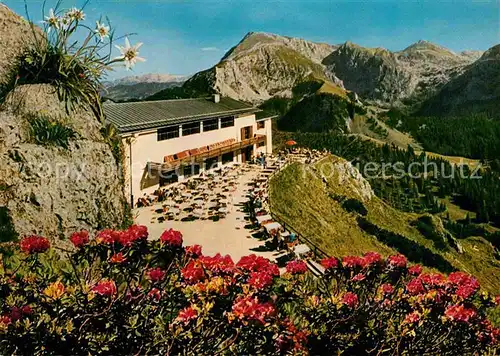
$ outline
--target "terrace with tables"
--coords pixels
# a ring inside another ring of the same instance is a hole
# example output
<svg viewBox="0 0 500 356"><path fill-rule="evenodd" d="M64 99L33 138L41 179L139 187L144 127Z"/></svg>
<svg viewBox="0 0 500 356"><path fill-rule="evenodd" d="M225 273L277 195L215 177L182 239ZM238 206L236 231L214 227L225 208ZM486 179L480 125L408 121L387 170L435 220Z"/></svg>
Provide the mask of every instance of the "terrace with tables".
<svg viewBox="0 0 500 356"><path fill-rule="evenodd" d="M323 269L314 259L315 251L309 243L281 223L274 217L270 208L268 190L271 177L289 164L298 161L304 163L313 161L324 157L324 152L296 150L292 153L284 153L279 156L268 156L265 164L233 164L210 173L203 173L180 183L176 183L158 190L152 195L145 197L143 207L135 209L136 223L148 226L152 236L158 236L166 229L172 228L181 231L186 245L200 244L205 254L212 255L217 253L228 254L235 260L253 253L276 261L281 265L290 259L301 258L307 260L309 266L317 273Z"/></svg>

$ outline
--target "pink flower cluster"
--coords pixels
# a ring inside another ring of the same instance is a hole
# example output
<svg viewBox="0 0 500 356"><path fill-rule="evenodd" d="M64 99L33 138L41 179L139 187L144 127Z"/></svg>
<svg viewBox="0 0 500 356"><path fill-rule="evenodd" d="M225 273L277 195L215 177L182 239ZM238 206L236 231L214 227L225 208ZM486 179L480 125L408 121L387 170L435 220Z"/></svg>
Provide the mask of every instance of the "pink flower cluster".
<svg viewBox="0 0 500 356"><path fill-rule="evenodd" d="M447 280L450 287L454 289L456 295L463 299L467 299L474 295L478 291L480 287L479 282L472 276L462 272L454 272L449 275Z"/></svg>
<svg viewBox="0 0 500 356"><path fill-rule="evenodd" d="M302 260L295 260L287 263L286 268L286 272L292 274L292 275L305 274L308 270L307 264Z"/></svg>
<svg viewBox="0 0 500 356"><path fill-rule="evenodd" d="M176 231L172 229L163 232L161 236L160 235L160 240L162 243L172 247L181 247L183 242L182 234L178 231Z"/></svg>
<svg viewBox="0 0 500 356"><path fill-rule="evenodd" d="M235 265L232 259L229 255L223 256L218 253L214 256L203 256L199 257L200 261L206 269L210 271L215 275L229 275L234 273Z"/></svg>
<svg viewBox="0 0 500 356"><path fill-rule="evenodd" d="M331 258L326 258L322 260L321 261L321 265L327 270L331 270L337 268L339 264L339 261L334 257L329 257Z"/></svg>
<svg viewBox="0 0 500 356"><path fill-rule="evenodd" d="M407 260L405 256L400 254L398 255L396 255L388 257L387 261L388 265L397 268L405 268L407 265Z"/></svg>
<svg viewBox="0 0 500 356"><path fill-rule="evenodd" d="M181 270L181 274L184 280L189 284L194 284L204 279L205 277L205 272L203 266L201 262L197 260L192 260Z"/></svg>
<svg viewBox="0 0 500 356"><path fill-rule="evenodd" d="M147 240L148 236L147 226L133 225L127 229L123 231L106 229L102 231L97 234L96 239L98 243L111 244L117 243L124 246L128 246L139 240Z"/></svg>
<svg viewBox="0 0 500 356"><path fill-rule="evenodd" d="M117 292L117 288L115 282L112 280L101 280L97 285L92 288L93 289L91 290L100 295L110 297L114 296Z"/></svg>
<svg viewBox="0 0 500 356"><path fill-rule="evenodd" d="M89 235L88 231L84 230L81 230L83 231L73 233L70 237L70 241L72 242L75 247L80 248L84 246L89 243Z"/></svg>
<svg viewBox="0 0 500 356"><path fill-rule="evenodd" d="M359 303L359 301L358 297L355 293L351 292L348 292L344 294L342 298L342 303L353 309L357 307Z"/></svg>
<svg viewBox="0 0 500 356"><path fill-rule="evenodd" d="M465 322L465 323L470 322L470 320L474 318L477 314L475 310L471 308L468 308L462 305L455 305L448 307L445 312L445 316L450 320L452 321Z"/></svg>
<svg viewBox="0 0 500 356"><path fill-rule="evenodd" d="M248 284L257 290L261 290L266 288L272 285L274 280L273 276L268 273L264 271L258 271L256 272L251 272L250 276L248 280Z"/></svg>
<svg viewBox="0 0 500 356"><path fill-rule="evenodd" d="M196 319L198 316L198 312L194 307L193 309L192 305L181 310L178 315L176 319L176 321L180 322L187 325L192 320Z"/></svg>
<svg viewBox="0 0 500 356"><path fill-rule="evenodd" d="M147 275L148 279L152 282L160 282L165 278L166 274L162 269L158 268L153 268L149 270L148 269Z"/></svg>
<svg viewBox="0 0 500 356"><path fill-rule="evenodd" d="M38 253L42 253L46 251L50 248L50 244L49 240L43 237L39 236L30 236L23 238L20 242L20 249L24 252L30 254Z"/></svg>
<svg viewBox="0 0 500 356"><path fill-rule="evenodd" d="M275 307L270 303L260 303L257 297L246 296L248 297L241 297L235 301L232 307L232 315L236 318L243 321L256 321L262 324L266 324L276 313Z"/></svg>
<svg viewBox="0 0 500 356"><path fill-rule="evenodd" d="M240 270L250 272L250 271L259 272L266 272L273 276L279 276L280 274L278 266L267 259L261 256L257 256L254 254L242 257L236 265Z"/></svg>
<svg viewBox="0 0 500 356"><path fill-rule="evenodd" d="M201 256L202 256L202 248L201 246L196 244L197 245L187 246L185 247L185 251L187 256L193 258L197 258Z"/></svg>

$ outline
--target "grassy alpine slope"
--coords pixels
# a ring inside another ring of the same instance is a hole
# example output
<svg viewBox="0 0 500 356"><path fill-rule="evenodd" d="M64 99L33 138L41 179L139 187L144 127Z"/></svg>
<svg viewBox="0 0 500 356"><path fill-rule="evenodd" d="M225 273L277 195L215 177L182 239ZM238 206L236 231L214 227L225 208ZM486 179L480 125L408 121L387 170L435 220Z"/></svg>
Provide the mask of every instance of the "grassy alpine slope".
<svg viewBox="0 0 500 356"><path fill-rule="evenodd" d="M449 266L475 275L485 289L495 292L500 291L500 262L495 259L493 247L483 237L470 237L459 241L465 251L462 255L450 246L439 250L432 239L423 235L413 224L422 214L402 212L390 206L376 196L363 203L368 212L365 219L379 228L394 234L394 238L402 241L385 240L385 243L363 230L357 220L358 214L346 211L338 200L342 197L360 199L356 181L352 179L339 183L339 177L334 175L328 179L328 185L324 184L320 176L312 171L304 172L305 166L297 163L289 166L271 180L270 195L273 212L301 234L306 236L322 249L331 255L358 254L374 250L384 255L389 255L396 252L412 253L414 249L423 250L424 259L418 262L433 270L437 269L446 270ZM325 163L335 163L339 159L333 156L327 158ZM326 160L324 160L314 164L317 170Z"/></svg>

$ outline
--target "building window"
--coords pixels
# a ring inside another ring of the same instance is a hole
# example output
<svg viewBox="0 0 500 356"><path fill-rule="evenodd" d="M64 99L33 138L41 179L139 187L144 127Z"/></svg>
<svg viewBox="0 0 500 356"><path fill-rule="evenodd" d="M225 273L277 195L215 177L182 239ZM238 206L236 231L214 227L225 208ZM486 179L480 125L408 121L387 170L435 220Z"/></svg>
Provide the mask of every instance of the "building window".
<svg viewBox="0 0 500 356"><path fill-rule="evenodd" d="M218 158L216 157L212 157L214 158L210 158L206 159L205 164L205 170L209 170L214 169L218 167Z"/></svg>
<svg viewBox="0 0 500 356"><path fill-rule="evenodd" d="M200 166L196 164L192 164L194 165L190 165L184 166L183 170L183 174L185 178L190 177L194 175L196 175L200 173Z"/></svg>
<svg viewBox="0 0 500 356"><path fill-rule="evenodd" d="M178 176L176 171L174 169L173 171L165 172L161 172L160 179L160 186L162 186L177 182L178 182Z"/></svg>
<svg viewBox="0 0 500 356"><path fill-rule="evenodd" d="M222 164L224 164L228 163L233 162L234 155L233 152L228 152L230 153L223 154L221 158L222 162Z"/></svg>
<svg viewBox="0 0 500 356"><path fill-rule="evenodd" d="M164 128L158 129L157 134L157 141L159 141L171 139L179 137L179 126L177 125L175 126L169 126Z"/></svg>
<svg viewBox="0 0 500 356"><path fill-rule="evenodd" d="M258 142L257 147L260 148L265 146L265 142L261 141L263 142Z"/></svg>
<svg viewBox="0 0 500 356"><path fill-rule="evenodd" d="M219 128L219 120L217 119L209 119L211 120L207 120L203 121L203 130L204 132L216 130Z"/></svg>
<svg viewBox="0 0 500 356"><path fill-rule="evenodd" d="M196 134L200 133L200 123L198 122L194 122L196 123L183 124L182 127L182 135L185 136Z"/></svg>
<svg viewBox="0 0 500 356"><path fill-rule="evenodd" d="M265 127L265 121L261 121L257 122L257 129L264 129Z"/></svg>
<svg viewBox="0 0 500 356"><path fill-rule="evenodd" d="M221 119L221 128L231 127L234 126L234 117L226 117Z"/></svg>

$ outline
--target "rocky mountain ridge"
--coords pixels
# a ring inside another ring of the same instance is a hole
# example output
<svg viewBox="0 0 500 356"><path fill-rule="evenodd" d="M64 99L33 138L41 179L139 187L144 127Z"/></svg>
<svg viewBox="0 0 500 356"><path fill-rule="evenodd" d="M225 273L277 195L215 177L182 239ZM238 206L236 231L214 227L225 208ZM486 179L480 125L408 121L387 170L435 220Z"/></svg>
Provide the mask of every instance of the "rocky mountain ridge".
<svg viewBox="0 0 500 356"><path fill-rule="evenodd" d="M134 76L129 76L105 82L103 84L105 88L101 94L104 97L116 101L124 101L132 99L136 99L141 100L165 89L178 87L182 86L184 82L190 78L190 76L175 75L167 74L151 73L147 74Z"/></svg>
<svg viewBox="0 0 500 356"><path fill-rule="evenodd" d="M252 102L260 102L275 96L291 97L293 89L296 85L311 78L320 78L335 82L341 85L339 80L331 73L327 72L325 66L320 62L336 47L328 44L311 42L301 39L285 37L266 33L248 33L240 43L229 51L217 65L205 71L196 74L184 84L188 89L199 88L211 90L240 100Z"/></svg>
<svg viewBox="0 0 500 356"><path fill-rule="evenodd" d="M445 84L439 93L424 102L420 111L422 114L433 115L438 113L451 114L485 111L497 114L500 107L500 44L484 52L480 58L451 80Z"/></svg>
<svg viewBox="0 0 500 356"><path fill-rule="evenodd" d="M104 82L104 85L107 87L119 85L131 85L143 83L181 83L186 81L191 76L187 75L177 75L157 73L148 73L148 74L128 76Z"/></svg>
<svg viewBox="0 0 500 356"><path fill-rule="evenodd" d="M457 53L427 41L419 41L400 51L392 52L383 48L368 48L349 42L339 45L332 45L265 33L256 33L250 32L237 45L227 52L220 62L210 69L195 74L184 86L191 91L196 88L216 92L241 100L258 103L276 96L291 97L294 86L312 78L330 81L338 86L359 94L362 100L381 107L398 106L414 108L433 96L448 82L464 73L484 53L480 51L465 51Z"/></svg>

